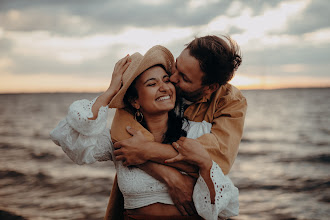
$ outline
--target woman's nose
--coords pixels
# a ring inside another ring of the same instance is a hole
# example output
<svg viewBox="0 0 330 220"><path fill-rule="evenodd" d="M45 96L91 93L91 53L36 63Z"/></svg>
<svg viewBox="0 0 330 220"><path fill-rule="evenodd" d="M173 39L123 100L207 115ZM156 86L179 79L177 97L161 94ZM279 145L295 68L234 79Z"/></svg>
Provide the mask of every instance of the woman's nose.
<svg viewBox="0 0 330 220"><path fill-rule="evenodd" d="M160 91L169 91L170 89L167 83L163 82L162 81L162 85L160 87Z"/></svg>

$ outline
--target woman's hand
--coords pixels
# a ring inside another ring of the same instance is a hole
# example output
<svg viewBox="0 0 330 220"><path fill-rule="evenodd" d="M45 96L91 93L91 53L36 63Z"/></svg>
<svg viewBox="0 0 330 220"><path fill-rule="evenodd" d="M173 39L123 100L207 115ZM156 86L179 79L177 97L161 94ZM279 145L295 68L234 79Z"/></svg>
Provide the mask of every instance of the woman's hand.
<svg viewBox="0 0 330 220"><path fill-rule="evenodd" d="M208 153L205 149L197 140L184 137L182 137L177 141L172 143L173 148L178 152L177 156L173 158L165 160L165 163L171 163L180 161L184 161L198 166L201 170L209 170L212 166L212 161Z"/></svg>
<svg viewBox="0 0 330 220"><path fill-rule="evenodd" d="M112 77L110 85L107 91L111 94L116 94L120 89L122 85L122 77L124 72L125 72L129 65L131 61L130 56L128 55L118 61L115 65L114 70L112 74Z"/></svg>

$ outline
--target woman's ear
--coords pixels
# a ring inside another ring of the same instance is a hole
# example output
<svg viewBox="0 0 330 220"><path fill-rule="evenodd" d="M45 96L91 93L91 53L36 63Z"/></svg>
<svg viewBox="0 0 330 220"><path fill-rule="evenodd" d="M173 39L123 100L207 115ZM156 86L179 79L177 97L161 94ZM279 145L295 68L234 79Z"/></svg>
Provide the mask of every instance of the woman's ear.
<svg viewBox="0 0 330 220"><path fill-rule="evenodd" d="M140 109L140 105L138 100L136 99L133 99L129 100L130 104L136 109Z"/></svg>

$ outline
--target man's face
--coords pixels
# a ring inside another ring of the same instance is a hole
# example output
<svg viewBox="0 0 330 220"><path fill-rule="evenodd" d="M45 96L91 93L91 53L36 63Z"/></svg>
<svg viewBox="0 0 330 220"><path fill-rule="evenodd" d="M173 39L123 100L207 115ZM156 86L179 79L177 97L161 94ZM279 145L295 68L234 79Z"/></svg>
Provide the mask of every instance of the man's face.
<svg viewBox="0 0 330 220"><path fill-rule="evenodd" d="M203 90L204 86L202 84L202 78L204 74L200 68L198 60L194 57L189 54L189 49L185 49L176 60L175 67L172 74L170 78L171 82L174 83L180 94L186 99L190 101L196 101L203 97Z"/></svg>

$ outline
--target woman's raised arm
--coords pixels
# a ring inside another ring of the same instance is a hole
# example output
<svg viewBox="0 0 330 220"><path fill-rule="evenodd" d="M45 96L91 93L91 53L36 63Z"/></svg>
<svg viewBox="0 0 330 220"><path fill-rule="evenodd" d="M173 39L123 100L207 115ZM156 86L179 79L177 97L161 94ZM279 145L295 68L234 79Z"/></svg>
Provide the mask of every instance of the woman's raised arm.
<svg viewBox="0 0 330 220"><path fill-rule="evenodd" d="M108 105L112 99L117 93L121 87L122 85L122 77L124 72L125 72L129 65L131 60L129 55L128 55L123 58L119 60L116 64L114 68L110 85L106 91L99 96L95 102L92 107L93 117L88 119L90 120L94 120L97 118L100 107Z"/></svg>

